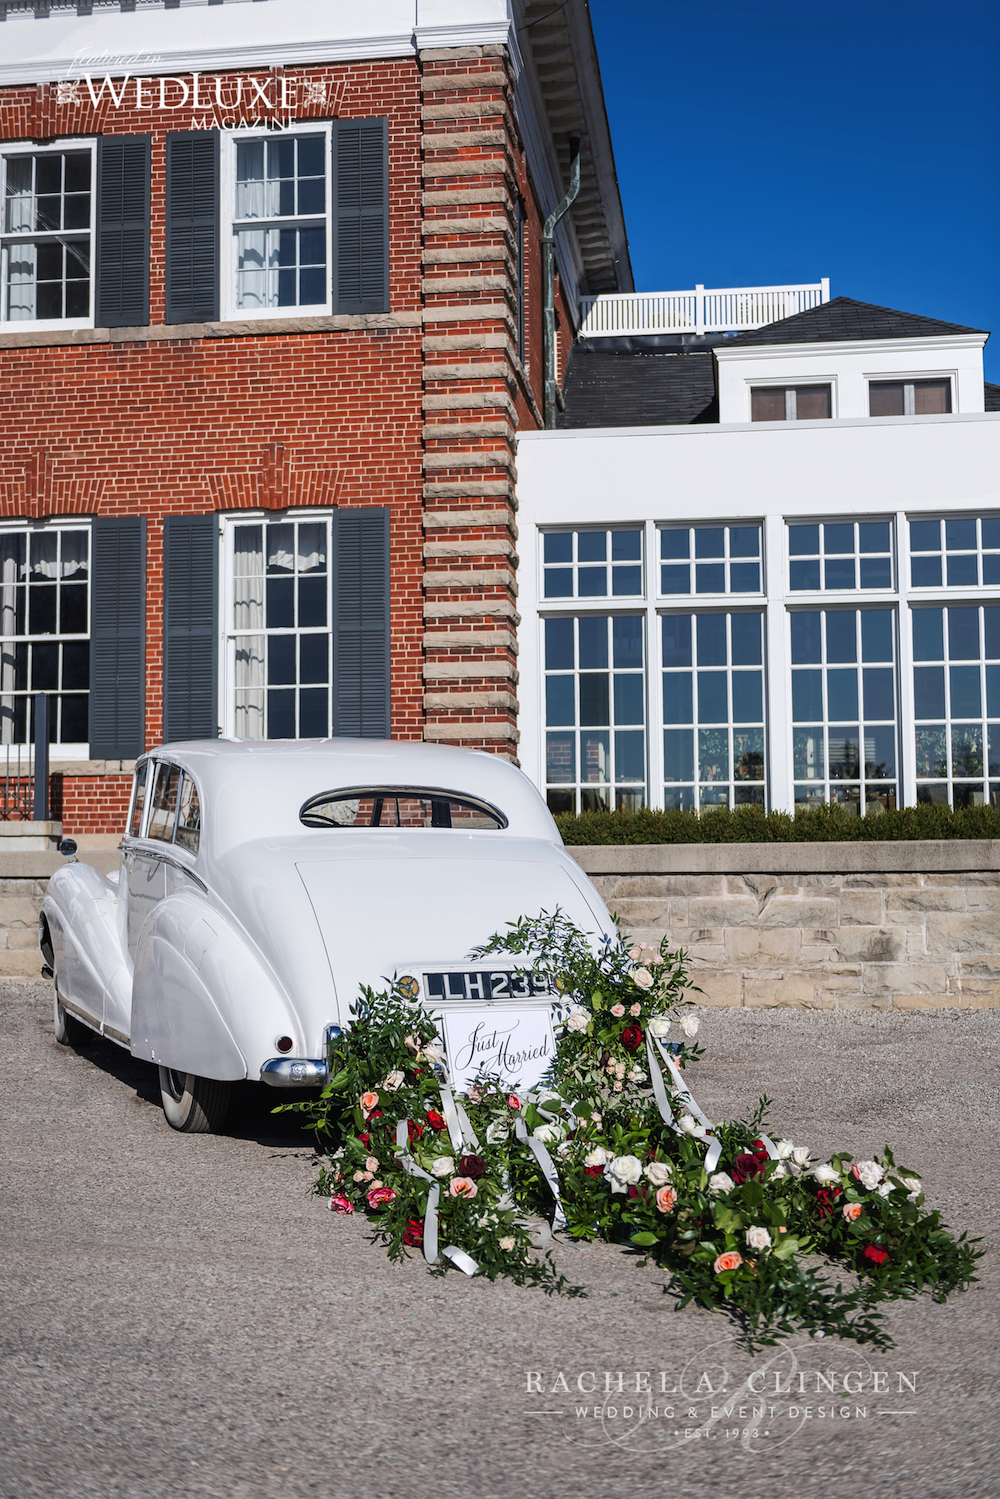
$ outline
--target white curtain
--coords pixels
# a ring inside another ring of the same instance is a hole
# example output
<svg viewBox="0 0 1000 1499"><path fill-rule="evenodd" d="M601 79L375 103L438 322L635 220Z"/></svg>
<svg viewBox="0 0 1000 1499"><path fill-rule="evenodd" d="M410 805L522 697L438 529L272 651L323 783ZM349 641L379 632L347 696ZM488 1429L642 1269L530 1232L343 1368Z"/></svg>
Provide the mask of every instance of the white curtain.
<svg viewBox="0 0 1000 1499"><path fill-rule="evenodd" d="M11 320L34 320L36 315L36 288L37 254L35 244L10 245L8 253L7 317Z"/></svg>
<svg viewBox="0 0 1000 1499"><path fill-rule="evenodd" d="M264 576L263 529L260 525L236 526L234 552L234 626L236 633L235 674L235 733L238 738L258 739L265 737L264 698L265 676L265 638L262 632L264 625Z"/></svg>
<svg viewBox="0 0 1000 1499"><path fill-rule="evenodd" d="M34 197L32 188L33 158L26 155L7 158L5 232L14 233L31 232L34 228Z"/></svg>

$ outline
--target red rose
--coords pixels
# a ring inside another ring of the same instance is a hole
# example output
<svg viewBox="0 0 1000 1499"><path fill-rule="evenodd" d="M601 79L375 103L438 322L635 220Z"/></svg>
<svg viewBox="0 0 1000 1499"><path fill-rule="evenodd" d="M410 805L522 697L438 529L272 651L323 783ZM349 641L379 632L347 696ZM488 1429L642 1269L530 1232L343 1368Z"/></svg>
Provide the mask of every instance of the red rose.
<svg viewBox="0 0 1000 1499"><path fill-rule="evenodd" d="M458 1174L475 1180L485 1175L486 1166L482 1158L474 1154L469 1154L458 1158Z"/></svg>
<svg viewBox="0 0 1000 1499"><path fill-rule="evenodd" d="M643 1044L644 1034L641 1027L637 1024L629 1024L624 1027L621 1034L621 1042L624 1048L630 1053L635 1054Z"/></svg>
<svg viewBox="0 0 1000 1499"><path fill-rule="evenodd" d="M423 1235L424 1231L422 1221L410 1218L403 1232L403 1242L410 1247L421 1247L423 1242Z"/></svg>
<svg viewBox="0 0 1000 1499"><path fill-rule="evenodd" d="M863 1252L863 1258L873 1265L878 1266L885 1264L889 1259L888 1251L876 1245L867 1245Z"/></svg>
<svg viewBox="0 0 1000 1499"><path fill-rule="evenodd" d="M370 1136L368 1132L361 1134L357 1137L360 1143L367 1147L369 1144Z"/></svg>
<svg viewBox="0 0 1000 1499"><path fill-rule="evenodd" d="M768 1158L768 1153L767 1148L761 1140L758 1139L753 1142L752 1147L753 1154L759 1158Z"/></svg>
<svg viewBox="0 0 1000 1499"><path fill-rule="evenodd" d="M408 1121L407 1125L409 1142L412 1144L421 1137L424 1131L422 1126L416 1124L412 1121Z"/></svg>
<svg viewBox="0 0 1000 1499"><path fill-rule="evenodd" d="M627 1194L628 1198L633 1199L637 1198L639 1195L639 1190L637 1186L633 1184L629 1184L627 1188Z"/></svg>
<svg viewBox="0 0 1000 1499"><path fill-rule="evenodd" d="M603 1165L595 1165L585 1167L585 1174L598 1176L603 1175L605 1169Z"/></svg>
<svg viewBox="0 0 1000 1499"><path fill-rule="evenodd" d="M367 1201L370 1208L375 1209L387 1204L395 1198L396 1192L389 1187L381 1186L370 1190L367 1194Z"/></svg>
<svg viewBox="0 0 1000 1499"><path fill-rule="evenodd" d="M434 1130L439 1132L445 1130L447 1126L445 1118L439 1113L433 1109L428 1109L426 1115L428 1123Z"/></svg>
<svg viewBox="0 0 1000 1499"><path fill-rule="evenodd" d="M368 1116L369 1121L382 1118L383 1116L382 1111L376 1108L377 1109L372 1110Z"/></svg>
<svg viewBox="0 0 1000 1499"><path fill-rule="evenodd" d="M767 1158L762 1159L750 1153L741 1153L734 1158L731 1173L734 1182L738 1185L754 1179L762 1180L765 1174L767 1166Z"/></svg>

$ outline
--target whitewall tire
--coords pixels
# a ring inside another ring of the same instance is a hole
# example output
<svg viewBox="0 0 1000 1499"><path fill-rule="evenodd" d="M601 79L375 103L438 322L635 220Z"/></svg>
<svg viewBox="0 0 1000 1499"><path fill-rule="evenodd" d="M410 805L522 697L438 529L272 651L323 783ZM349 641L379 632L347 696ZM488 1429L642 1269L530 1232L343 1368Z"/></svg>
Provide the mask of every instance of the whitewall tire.
<svg viewBox="0 0 1000 1499"><path fill-rule="evenodd" d="M220 1128L225 1120L230 1104L231 1084L160 1066L158 1070L162 1105L167 1122L176 1130L187 1133L210 1133Z"/></svg>

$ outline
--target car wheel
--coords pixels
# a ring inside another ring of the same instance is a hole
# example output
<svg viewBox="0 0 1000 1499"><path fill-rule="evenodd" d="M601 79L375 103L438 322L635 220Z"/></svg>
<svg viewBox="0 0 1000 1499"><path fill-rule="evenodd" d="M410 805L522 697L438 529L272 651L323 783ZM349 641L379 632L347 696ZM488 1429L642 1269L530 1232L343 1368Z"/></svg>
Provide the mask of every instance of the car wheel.
<svg viewBox="0 0 1000 1499"><path fill-rule="evenodd" d="M61 1045L75 1047L92 1043L95 1034L73 1015L66 1010L59 996L58 989L54 984L53 1008L53 1023L55 1040Z"/></svg>
<svg viewBox="0 0 1000 1499"><path fill-rule="evenodd" d="M158 1070L162 1105L167 1122L177 1131L189 1133L211 1133L220 1128L228 1113L232 1084L160 1066Z"/></svg>

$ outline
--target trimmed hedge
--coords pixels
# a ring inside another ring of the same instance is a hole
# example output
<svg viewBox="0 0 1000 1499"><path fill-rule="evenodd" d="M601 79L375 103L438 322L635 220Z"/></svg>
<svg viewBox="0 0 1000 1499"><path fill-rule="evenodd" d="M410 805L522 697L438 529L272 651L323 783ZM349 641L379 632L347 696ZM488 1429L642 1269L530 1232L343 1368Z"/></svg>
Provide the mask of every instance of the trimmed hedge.
<svg viewBox="0 0 1000 1499"><path fill-rule="evenodd" d="M701 815L685 811L591 812L556 815L555 820L566 845L891 841L938 839L977 839L1000 838L1000 807L978 806L953 810L947 806L925 804L859 817L843 810L838 804L797 812L766 812L755 805L714 809Z"/></svg>

